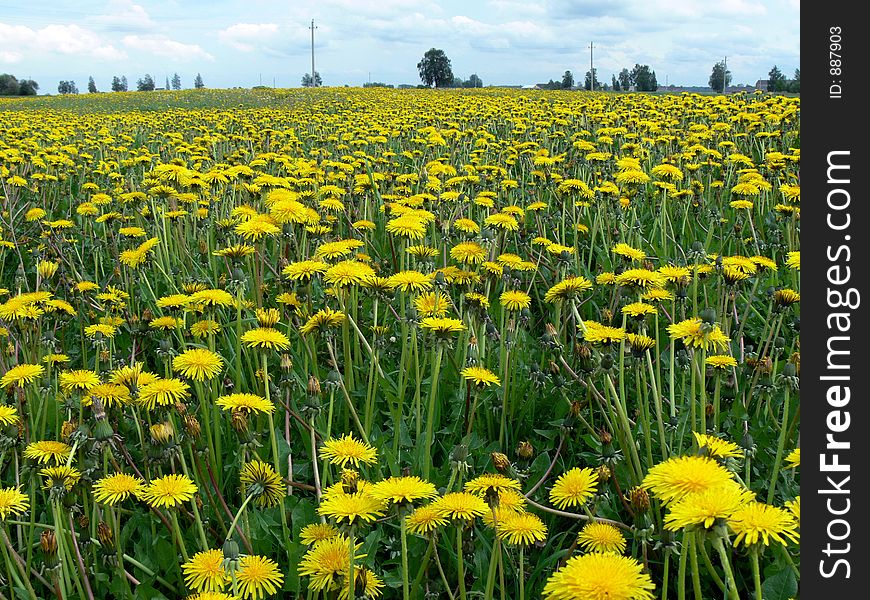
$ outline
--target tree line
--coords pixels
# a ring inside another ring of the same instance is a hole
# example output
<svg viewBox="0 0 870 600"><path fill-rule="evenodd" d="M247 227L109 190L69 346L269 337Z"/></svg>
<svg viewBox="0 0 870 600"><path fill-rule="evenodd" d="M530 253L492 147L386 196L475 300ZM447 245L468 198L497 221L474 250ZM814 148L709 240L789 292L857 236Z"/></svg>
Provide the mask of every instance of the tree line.
<svg viewBox="0 0 870 600"><path fill-rule="evenodd" d="M29 96L36 95L39 89L39 85L36 81L29 79L18 80L13 74L4 73L0 75L0 96Z"/></svg>
<svg viewBox="0 0 870 600"><path fill-rule="evenodd" d="M3 73L0 77L0 96L25 96L36 95L40 85L35 81L28 79L18 80L14 75ZM136 81L136 91L154 91L156 87L156 82L150 74L146 74ZM79 89L74 80L63 80L58 83L57 90L60 95L79 94ZM112 77L111 92L125 92L130 89L126 75ZM166 77L164 90L182 90L181 76L175 72L171 79ZM92 75L88 80L87 89L88 93L100 93ZM201 74L197 73L194 80L194 89L201 89L205 87Z"/></svg>
<svg viewBox="0 0 870 600"><path fill-rule="evenodd" d="M793 79L789 80L785 76L775 64L768 73L767 86L767 92L783 92L800 93L800 68L795 69ZM720 61L714 65L710 76L708 82L709 87L714 91L724 92L726 88L730 85L732 78L730 70L728 70L725 61Z"/></svg>
<svg viewBox="0 0 870 600"><path fill-rule="evenodd" d="M431 48L423 56L417 67L421 80L426 87L446 88L453 87L482 87L483 83L478 75L472 74L466 81L454 76L450 60L442 49ZM655 71L647 65L636 64L631 70L624 68L618 75L613 75L610 85L599 82L597 69L591 69L585 73L584 90L612 90L616 91L633 89L637 91L656 91L658 87ZM574 89L575 80L571 71L567 69L560 80L550 79L548 83L540 85L546 89Z"/></svg>

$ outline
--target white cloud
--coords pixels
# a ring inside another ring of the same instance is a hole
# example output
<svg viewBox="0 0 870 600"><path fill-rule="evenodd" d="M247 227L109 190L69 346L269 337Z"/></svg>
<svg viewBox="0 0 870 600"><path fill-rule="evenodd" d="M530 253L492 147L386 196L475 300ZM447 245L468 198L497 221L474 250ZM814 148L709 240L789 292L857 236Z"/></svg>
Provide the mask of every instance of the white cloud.
<svg viewBox="0 0 870 600"><path fill-rule="evenodd" d="M16 26L0 23L0 60L7 62L19 62L25 56L44 54L55 54L86 57L104 60L120 60L126 58L126 54L112 45L105 43L99 34L74 24L63 25L57 24L49 25L39 29L34 29L24 26Z"/></svg>
<svg viewBox="0 0 870 600"><path fill-rule="evenodd" d="M127 32L152 30L157 26L151 19L144 7L135 3L131 0L110 0L106 8L106 13L92 18L94 23L111 30Z"/></svg>
<svg viewBox="0 0 870 600"><path fill-rule="evenodd" d="M173 40L163 35L126 35L122 40L124 45L128 48L179 61L186 61L198 59L213 61L214 57L196 44L187 44Z"/></svg>
<svg viewBox="0 0 870 600"><path fill-rule="evenodd" d="M268 39L278 32L278 25L273 23L254 24L248 23L237 23L219 32L218 36L221 41L242 52L253 52L257 47L258 43Z"/></svg>

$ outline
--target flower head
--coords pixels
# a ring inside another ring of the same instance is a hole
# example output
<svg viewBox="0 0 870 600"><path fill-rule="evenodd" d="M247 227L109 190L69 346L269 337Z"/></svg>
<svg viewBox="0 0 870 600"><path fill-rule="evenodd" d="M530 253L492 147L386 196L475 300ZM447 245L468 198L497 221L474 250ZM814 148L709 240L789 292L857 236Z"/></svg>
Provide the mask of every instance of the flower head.
<svg viewBox="0 0 870 600"><path fill-rule="evenodd" d="M104 477L95 482L92 489L95 501L112 506L127 499L130 496L138 497L142 492L144 487L144 483L140 478L129 475L125 473L116 473L116 474Z"/></svg>
<svg viewBox="0 0 870 600"><path fill-rule="evenodd" d="M355 467L359 467L360 463L373 464L377 463L377 454L376 449L365 443L354 438L352 434L348 434L338 438L331 438L325 441L320 450L320 457L344 468L349 463Z"/></svg>
<svg viewBox="0 0 870 600"><path fill-rule="evenodd" d="M286 495L286 487L280 475L276 473L272 466L267 463L258 460L254 460L245 464L240 471L239 475L243 490L243 494L253 496L255 504L261 507L272 507L278 505Z"/></svg>
<svg viewBox="0 0 870 600"><path fill-rule="evenodd" d="M438 495L434 484L423 480L416 476L405 476L403 477L391 477L374 484L369 491L370 495L382 501L400 505L410 504L417 500L428 499Z"/></svg>
<svg viewBox="0 0 870 600"><path fill-rule="evenodd" d="M308 546L312 546L318 542L332 538L340 535L339 531L334 525L327 523L313 523L301 528L299 535L299 541Z"/></svg>
<svg viewBox="0 0 870 600"><path fill-rule="evenodd" d="M736 535L734 542L735 546L742 544L748 546L762 542L765 546L769 545L771 539L784 545L791 541L797 543L799 538L797 530L798 523L793 514L786 510L758 502L751 502L733 513L728 521L729 526Z"/></svg>
<svg viewBox="0 0 870 600"><path fill-rule="evenodd" d="M526 293L520 290L510 290L503 292L500 296L500 303L507 311L518 311L529 307L531 303L531 297Z"/></svg>
<svg viewBox="0 0 870 600"><path fill-rule="evenodd" d="M242 335L241 340L248 348L260 348L266 350L285 350L291 347L290 341L285 334L273 328L267 327L260 327L247 331Z"/></svg>
<svg viewBox="0 0 870 600"><path fill-rule="evenodd" d="M492 385L500 386L500 380L497 375L496 375L486 368L478 366L471 366L463 369L460 373L465 380L470 382L479 387L488 387Z"/></svg>
<svg viewBox="0 0 870 600"><path fill-rule="evenodd" d="M579 468L575 467L561 475L550 490L550 501L560 509L584 504L597 491L598 481L598 474L590 468Z"/></svg>
<svg viewBox="0 0 870 600"><path fill-rule="evenodd" d="M283 576L279 570L276 562L268 558L257 555L247 555L241 557L236 575L238 582L240 598L256 600L278 593L283 582Z"/></svg>
<svg viewBox="0 0 870 600"><path fill-rule="evenodd" d="M196 381L203 381L212 379L218 375L223 367L223 359L218 355L206 349L196 348L187 350L173 359L172 365L173 371L180 372L183 376Z"/></svg>
<svg viewBox="0 0 870 600"><path fill-rule="evenodd" d="M72 450L70 446L65 443L53 440L44 440L30 443L24 450L24 457L35 460L40 464L52 462L59 465L67 460Z"/></svg>
<svg viewBox="0 0 870 600"><path fill-rule="evenodd" d="M682 456L669 459L652 467L644 479L642 485L646 489L650 490L654 493L666 504L682 498L686 495L725 485L733 479L733 474L728 471L716 461L706 456Z"/></svg>
<svg viewBox="0 0 870 600"><path fill-rule="evenodd" d="M541 519L536 515L526 512L507 511L501 514L496 524L496 536L503 541L513 545L528 545L546 540L547 534L547 528Z"/></svg>
<svg viewBox="0 0 870 600"><path fill-rule="evenodd" d="M224 565L224 553L216 548L197 553L182 565L185 583L188 587L199 592L219 592L223 590L229 581Z"/></svg>
<svg viewBox="0 0 870 600"><path fill-rule="evenodd" d="M652 600L655 587L649 575L644 573L642 565L632 558L612 553L592 553L571 558L562 569L553 574L548 580L543 591L544 596L550 600Z"/></svg>
<svg viewBox="0 0 870 600"><path fill-rule="evenodd" d="M711 487L699 492L688 494L678 501L671 504L669 512L665 519L665 528L672 530L678 530L685 527L698 526L708 529L714 525L718 519L727 519L737 510L749 502L754 501L754 494L745 489L735 482L730 481L722 485Z"/></svg>
<svg viewBox="0 0 870 600"><path fill-rule="evenodd" d="M187 476L172 474L152 480L140 495L149 505L155 508L165 507L171 508L192 499L198 488Z"/></svg>
<svg viewBox="0 0 870 600"><path fill-rule="evenodd" d="M451 492L438 499L430 505L438 512L438 515L446 519L469 521L490 511L489 507L481 497L467 492Z"/></svg>
<svg viewBox="0 0 870 600"><path fill-rule="evenodd" d="M5 388L11 385L23 388L25 384L29 384L44 373L45 369L42 365L34 364L19 364L9 369L0 379L0 387Z"/></svg>
<svg viewBox="0 0 870 600"><path fill-rule="evenodd" d="M579 546L588 552L611 553L621 554L625 551L627 544L626 539L619 529L608 523L595 521L589 523L582 529L578 535L577 540Z"/></svg>
<svg viewBox="0 0 870 600"><path fill-rule="evenodd" d="M254 394L246 393L237 393L218 397L215 404L225 410L236 412L242 412L248 414L253 413L257 414L262 413L270 413L274 412L274 404L265 398Z"/></svg>
<svg viewBox="0 0 870 600"><path fill-rule="evenodd" d="M9 515L18 515L24 513L29 507L29 497L23 493L16 487L10 487L8 488L0 488L0 520L5 521Z"/></svg>

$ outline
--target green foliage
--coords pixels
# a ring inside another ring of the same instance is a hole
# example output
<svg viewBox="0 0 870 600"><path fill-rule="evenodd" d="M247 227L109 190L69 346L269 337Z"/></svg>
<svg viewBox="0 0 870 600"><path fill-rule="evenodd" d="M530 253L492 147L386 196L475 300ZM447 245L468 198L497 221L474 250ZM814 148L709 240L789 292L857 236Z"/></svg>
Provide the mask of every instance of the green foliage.
<svg viewBox="0 0 870 600"><path fill-rule="evenodd" d="M63 95L74 94L78 94L79 91L74 81L60 81L57 88L58 93Z"/></svg>
<svg viewBox="0 0 870 600"><path fill-rule="evenodd" d="M768 74L768 92L782 92L788 90L788 84L787 79L785 76L775 64Z"/></svg>
<svg viewBox="0 0 870 600"><path fill-rule="evenodd" d="M137 91L154 91L156 86L155 82L150 74L145 74L145 76L137 81Z"/></svg>
<svg viewBox="0 0 870 600"><path fill-rule="evenodd" d="M446 55L444 50L433 48L425 52L423 57L417 65L418 71L422 82L427 86L432 87L449 87L453 85L454 79L450 60Z"/></svg>
<svg viewBox="0 0 870 600"><path fill-rule="evenodd" d="M322 79L319 72L315 71L314 77L313 81L310 73L305 73L301 79L301 83L302 87L319 87L323 85Z"/></svg>
<svg viewBox="0 0 870 600"><path fill-rule="evenodd" d="M727 70L724 60L715 64L708 81L709 86L713 91L722 92L731 82L732 77L730 70Z"/></svg>

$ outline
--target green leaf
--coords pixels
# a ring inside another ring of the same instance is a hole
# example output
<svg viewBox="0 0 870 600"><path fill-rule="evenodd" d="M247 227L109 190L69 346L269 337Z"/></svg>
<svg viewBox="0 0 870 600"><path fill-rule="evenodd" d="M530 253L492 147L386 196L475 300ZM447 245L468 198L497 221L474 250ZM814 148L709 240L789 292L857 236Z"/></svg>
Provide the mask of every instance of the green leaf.
<svg viewBox="0 0 870 600"><path fill-rule="evenodd" d="M762 585L762 595L764 600L788 600L796 596L798 589L797 579L793 571L789 568L778 572L770 576L766 577Z"/></svg>

